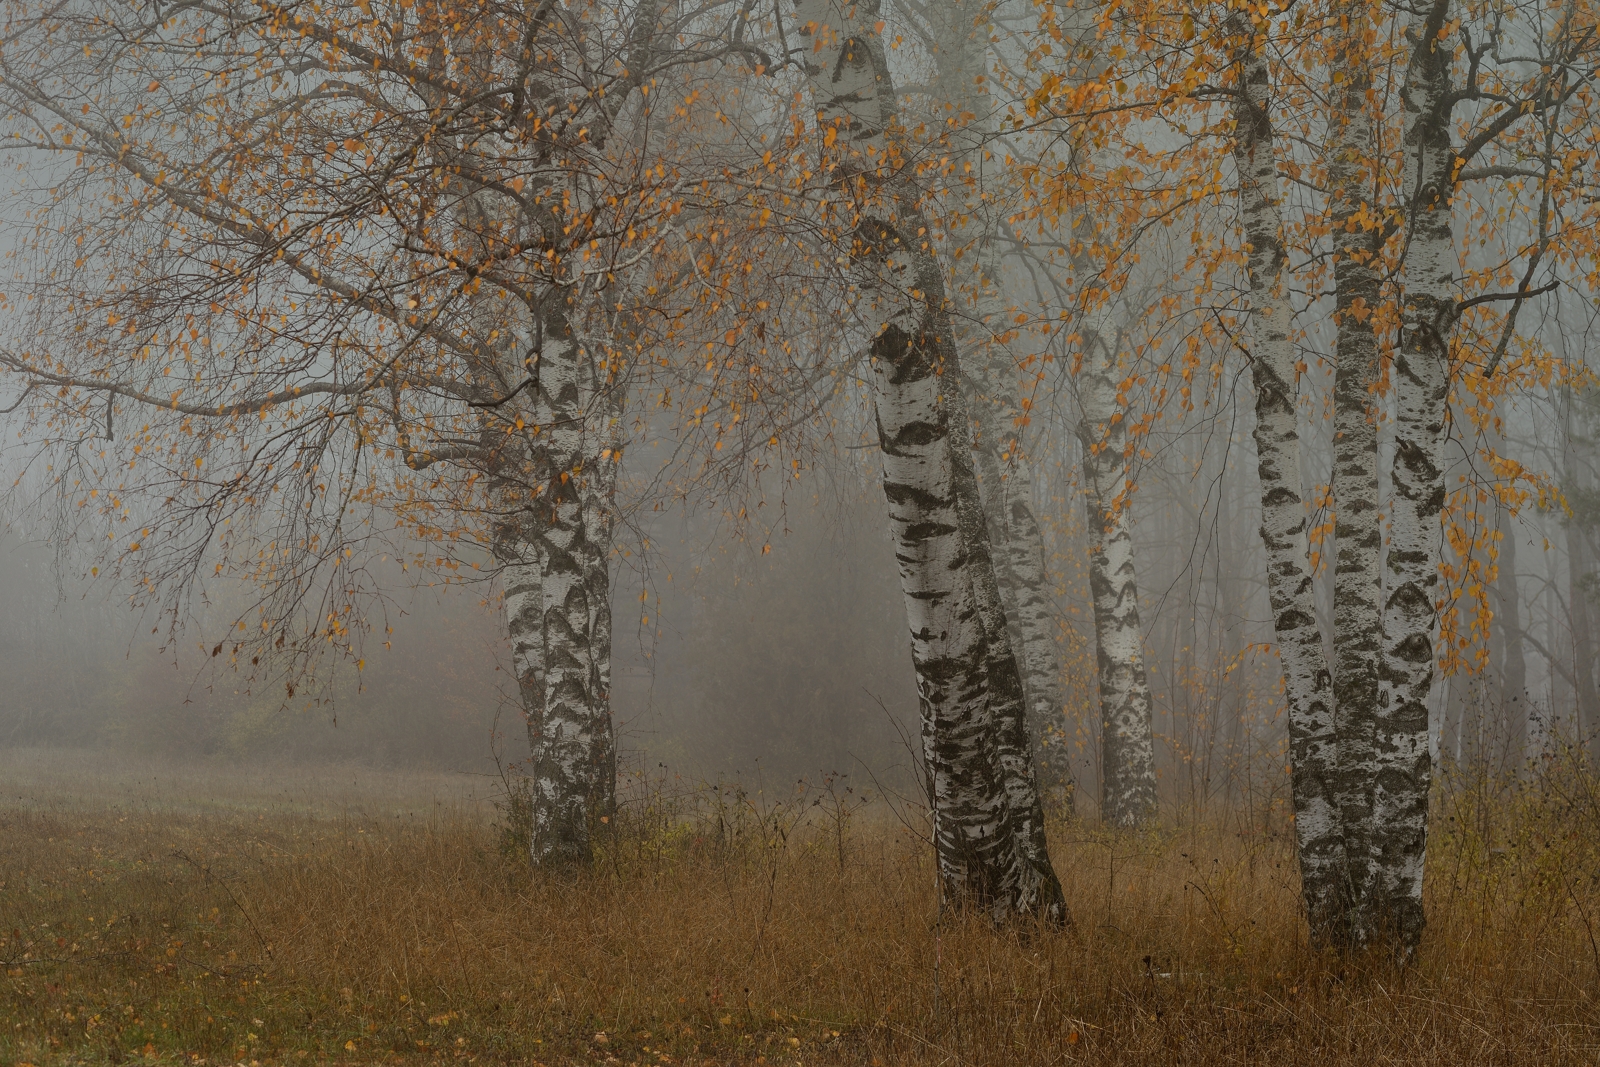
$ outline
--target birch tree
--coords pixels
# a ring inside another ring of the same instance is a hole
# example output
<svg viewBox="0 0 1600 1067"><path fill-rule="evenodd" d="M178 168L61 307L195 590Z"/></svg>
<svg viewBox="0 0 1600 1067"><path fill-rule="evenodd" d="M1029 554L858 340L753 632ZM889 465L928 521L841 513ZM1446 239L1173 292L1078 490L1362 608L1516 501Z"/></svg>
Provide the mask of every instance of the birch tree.
<svg viewBox="0 0 1600 1067"><path fill-rule="evenodd" d="M764 53L705 29L707 12L636 6L406 3L232 4L169 11L115 4L9 6L0 74L13 156L54 160L50 185L23 185L40 213L22 259L4 366L40 472L64 453L68 474L49 476L56 504L82 533L107 545L104 563L180 616L182 598L209 576L243 578L263 591L257 612L215 649L264 672L278 662L291 700L302 668L324 648L348 649L360 668L365 551L401 552L408 568L456 579L489 563L501 570L515 669L536 745L535 860L557 866L587 860L591 819L610 804L608 674L609 520L616 413L609 405L625 375L639 372L612 342L618 281L650 266L689 154L657 167L656 139L629 136L650 120L644 89L720 56L757 64ZM73 442L104 425L106 446L77 460Z"/></svg>
<svg viewBox="0 0 1600 1067"><path fill-rule="evenodd" d="M1061 890L1048 860L1022 705L1020 677L1000 606L968 440L966 407L942 271L934 257L931 234L895 128L899 107L874 6L802 0L795 23L809 47L800 57L810 82L819 131L850 221L845 230L855 289L854 311L870 341L875 409L891 525L906 603L922 712L924 753L932 779L935 845L944 891L952 902L988 910L995 916L1032 912L1058 921L1066 916Z"/></svg>
<svg viewBox="0 0 1600 1067"><path fill-rule="evenodd" d="M1250 297L1249 322L1255 403L1254 437L1262 510L1261 537L1266 550L1269 595L1288 708L1292 786L1302 894L1312 930L1323 930L1336 920L1344 856L1339 814L1332 792L1337 757L1330 674L1315 602L1315 581L1309 547L1297 419L1298 377L1296 353L1290 335L1292 317L1274 131L1269 67L1258 40L1259 24L1253 15L1235 15L1227 28L1235 40L1234 159L1239 175L1240 214L1246 247Z"/></svg>
<svg viewBox="0 0 1600 1067"><path fill-rule="evenodd" d="M1046 234L1060 234L1060 261L1039 264L1046 274L1065 273L1062 313L1071 320L1074 346L1069 358L1078 416L1073 432L1080 444L1090 545L1089 574L1097 650L1097 680L1101 717L1101 810L1104 821L1123 828L1137 825L1156 814L1156 778L1152 707L1139 614L1137 569L1131 528L1128 417L1131 404L1123 387L1134 376L1124 364L1112 307L1127 279L1125 265L1114 264L1118 228L1095 216L1095 197L1088 195L1095 153L1109 133L1096 109L1108 84L1109 53L1119 47L1104 40L1095 8L1042 6L1039 40L1029 51L1028 62L1048 67L1044 90L1011 92L1025 101L1009 115L1014 125L1023 125L1022 114L1038 119L1042 100L1055 91L1075 100L1059 158L1031 141L1013 149L1011 159L1025 159L1035 149L1045 157L1020 167L1025 185L1040 184L1050 195L1017 216L1037 215Z"/></svg>
<svg viewBox="0 0 1600 1067"><path fill-rule="evenodd" d="M1094 540L1089 564L1098 654L1098 678L1102 720L1102 817L1114 826L1132 827L1152 817L1156 805L1153 726L1149 684L1145 668L1127 474L1126 404L1120 404L1115 342L1099 330L1082 329L1086 363L1080 374L1081 433L1088 529Z"/></svg>
<svg viewBox="0 0 1600 1067"><path fill-rule="evenodd" d="M1237 181L1242 248L1211 239L1202 208L1183 215L1192 251L1170 280L1222 324L1221 337L1195 337L1182 365L1187 383L1195 350L1234 342L1232 306L1207 306L1214 278L1239 267L1250 292L1246 328L1256 395L1255 435L1272 614L1285 681L1303 890L1315 942L1349 948L1384 943L1407 957L1419 939L1428 778L1427 707L1434 669L1456 655L1461 612L1439 613L1440 537L1456 539L1471 554L1483 546L1454 528L1471 504L1445 492L1440 456L1450 386L1477 398L1460 406L1479 420L1506 388L1542 388L1574 372L1517 329L1518 312L1561 283L1551 257L1567 265L1573 285L1593 290L1591 232L1558 220L1557 202L1586 217L1591 207L1547 162L1584 153L1573 114L1592 79L1593 15L1572 4L1544 10L1516 4L1458 13L1433 3L1406 16L1405 31L1374 4L1274 12L1168 10L1149 3L1104 26L1106 64L1091 85L1071 80L1070 11L1042 4L1040 26L1050 39L1034 51L1036 81L1014 90L1029 127L1067 141L1087 130L1123 151L1121 166L1095 171L1063 161L1016 164L1038 218L1059 221L1078 205L1095 204L1103 238L1095 248L1110 288L1125 287L1153 234L1175 225L1180 205L1208 203L1225 184L1211 144L1225 143ZM1332 326L1331 485L1314 485L1303 469L1296 413L1307 362L1315 363L1323 307ZM1173 362L1153 359L1117 379L1125 391L1103 407L1139 429L1158 419ZM1333 557L1332 633L1318 632L1316 591L1319 565ZM1380 498L1379 443L1392 425L1391 499ZM1530 477L1490 451L1497 480ZM1508 381L1495 376L1509 351L1523 353ZM1310 509L1331 509L1331 526L1308 529ZM1458 211L1475 220L1470 230L1452 225ZM1482 580L1456 589L1485 597ZM1484 181L1493 196L1471 202Z"/></svg>
<svg viewBox="0 0 1600 1067"><path fill-rule="evenodd" d="M1010 640L1020 666L1029 724L1041 781L1047 788L1063 788L1069 776L1063 747L1066 735L1059 692L1060 667L1047 597L1043 541L1034 508L1032 471L1021 437L1029 420L1020 403L1016 383L1019 372L1009 342L1013 335L1008 322L1015 303L1007 298L1001 251L1002 238L999 199L1004 191L1003 163L997 156L999 98L993 92L988 63L996 13L984 6L957 3L938 7L903 5L927 30L925 43L936 68L934 107L954 129L945 135L954 151L961 234L976 231L955 263L972 265L958 274L955 324L974 427L974 449L996 573Z"/></svg>

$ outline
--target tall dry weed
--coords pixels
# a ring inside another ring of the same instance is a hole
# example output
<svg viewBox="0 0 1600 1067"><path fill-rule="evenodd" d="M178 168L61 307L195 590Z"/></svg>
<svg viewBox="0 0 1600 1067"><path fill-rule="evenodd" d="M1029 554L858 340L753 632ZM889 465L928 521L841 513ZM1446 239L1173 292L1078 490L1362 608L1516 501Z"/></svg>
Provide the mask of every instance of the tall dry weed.
<svg viewBox="0 0 1600 1067"><path fill-rule="evenodd" d="M915 812L867 804L840 779L804 789L678 788L665 778L638 792L605 832L595 870L576 878L541 877L501 846L503 834L483 808L437 804L405 812L376 798L361 811L16 804L0 813L0 1062L117 1062L141 1057L213 1063L389 1062L988 1064L1113 1063L1593 1063L1597 1049L1600 787L1578 758L1547 761L1534 779L1488 780L1457 773L1442 784L1430 867L1427 947L1412 967L1314 954L1306 944L1288 828L1222 816L1129 836L1066 822L1054 827L1052 847L1075 917L1070 930L993 927L941 909Z"/></svg>

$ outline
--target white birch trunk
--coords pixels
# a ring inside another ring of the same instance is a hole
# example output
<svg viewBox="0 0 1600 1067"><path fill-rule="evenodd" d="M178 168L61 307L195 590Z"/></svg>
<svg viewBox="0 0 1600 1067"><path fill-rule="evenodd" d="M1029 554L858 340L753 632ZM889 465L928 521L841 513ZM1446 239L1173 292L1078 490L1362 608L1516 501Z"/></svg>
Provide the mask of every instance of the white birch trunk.
<svg viewBox="0 0 1600 1067"><path fill-rule="evenodd" d="M541 574L545 659L545 706L534 779L533 855L537 865L554 867L588 863L591 858L590 825L597 775L594 742L596 707L591 655L590 548L584 518L581 480L585 475L583 353L572 333L564 306L546 307L539 384L550 417L544 428L550 478L537 503L541 526Z"/></svg>
<svg viewBox="0 0 1600 1067"><path fill-rule="evenodd" d="M530 764L537 765L538 742L542 729L545 679L544 672L542 570L536 538L516 536L508 529L507 534L497 538L496 554L501 563L501 580L504 588L503 603L512 650L513 663L530 747Z"/></svg>
<svg viewBox="0 0 1600 1067"><path fill-rule="evenodd" d="M801 0L797 7L801 36L812 45L804 59L821 128L834 131L840 183L857 197L852 253L858 312L874 337L870 348L885 489L910 628L921 708L924 751L933 781L934 835L942 885L951 903L984 908L997 918L1042 907L1047 916L1061 893L1046 858L1042 872L1030 858L1031 819L1014 814L1008 776L1032 771L1026 759L1017 767L1015 731L1003 677L1000 716L992 705L990 665L1016 672L1001 621L996 634L994 579L982 524L969 521L978 501L966 438L963 405L957 389L945 390L944 381L959 375L943 281L912 186L898 173L886 133L899 107L872 9L822 0Z"/></svg>
<svg viewBox="0 0 1600 1067"><path fill-rule="evenodd" d="M1043 805L1037 787L1022 676L1011 640L979 490L971 460L970 419L963 384L946 375L939 379L946 386L940 400L949 413L951 455L967 459L952 465L963 544L985 641L990 713L994 721L998 767L1007 800L1018 861L1012 908L1060 924L1068 919L1063 892L1049 860L1045 834Z"/></svg>
<svg viewBox="0 0 1600 1067"><path fill-rule="evenodd" d="M1414 16L1406 32L1413 45L1401 96L1407 113L1402 194L1407 200L1408 235L1400 343L1391 375L1395 396L1395 454L1392 471L1392 519L1386 561L1388 577L1383 616L1384 653L1375 726L1372 831L1373 878L1366 925L1369 935L1391 938L1402 953L1409 954L1419 942L1424 923L1422 892L1431 768L1428 740L1430 691L1435 666L1434 635L1440 525L1444 488L1441 456L1448 376L1449 338L1455 318L1454 276L1456 261L1451 202L1454 163L1449 102L1452 49L1438 39L1448 18L1449 0L1435 0L1427 10Z"/></svg>
<svg viewBox="0 0 1600 1067"><path fill-rule="evenodd" d="M1292 310L1283 277L1288 258L1283 247L1279 181L1276 168L1268 64L1254 42L1255 29L1248 17L1235 15L1229 29L1240 41L1238 94L1234 106L1234 157L1239 176L1241 220L1248 251L1247 269L1250 288L1250 333L1256 421L1254 429L1262 509L1261 537L1267 554L1269 597L1288 707L1293 804L1303 899L1314 939L1322 942L1337 919L1344 858L1341 824L1333 792L1337 758L1332 683L1315 605L1315 585L1310 559L1297 427L1297 369L1289 334Z"/></svg>
<svg viewBox="0 0 1600 1067"><path fill-rule="evenodd" d="M1379 369L1374 313L1382 294L1370 225L1376 225L1371 196L1376 145L1367 95L1373 83L1367 36L1371 7L1363 0L1344 0L1336 10L1346 24L1335 51L1328 180L1334 251L1336 338L1335 353L1333 494L1335 499L1334 686L1337 761L1332 785L1343 834L1345 865L1339 888L1341 921L1325 931L1333 943L1360 944L1368 935L1362 917L1371 875L1372 782L1376 767L1374 752L1382 630L1378 563L1382 539L1378 502L1377 423L1373 405Z"/></svg>
<svg viewBox="0 0 1600 1067"><path fill-rule="evenodd" d="M1134 827L1154 816L1157 807L1151 694L1144 664L1134 549L1131 535L1126 458L1126 418L1117 403L1119 375L1115 353L1099 330L1086 326L1082 331L1086 357L1080 374L1086 499L1089 533L1094 540L1090 574L1098 648L1099 691L1102 713L1102 818L1112 826Z"/></svg>
<svg viewBox="0 0 1600 1067"><path fill-rule="evenodd" d="M923 716L923 743L934 787L935 837L948 898L1001 911L1017 865L1008 798L1000 777L997 725L991 712L986 642L960 526L948 410L942 403L927 308L916 302L887 323L872 345L876 390L875 404L884 464L884 483L906 604ZM885 265L886 284L860 296L883 303L904 298L906 266Z"/></svg>
<svg viewBox="0 0 1600 1067"><path fill-rule="evenodd" d="M975 453L984 488L984 507L990 530L995 567L1013 649L1018 650L1037 778L1041 793L1070 794L1072 781L1065 715L1058 684L1061 669L1055 638L1056 620L1047 595L1048 578L1042 533L1033 509L1032 468L1017 456L1005 456L991 437L999 413L991 411L988 419L981 415L974 420L980 437ZM978 396L976 405L981 412L988 398Z"/></svg>
<svg viewBox="0 0 1600 1067"><path fill-rule="evenodd" d="M1056 638L1057 620L1048 595L1049 572L1047 568L1043 536L1034 508L1032 469L1025 459L1014 457L996 493L1005 530L1005 571L1012 596L1008 611L1016 620L1025 692L1029 713L1029 730L1035 745L1035 760L1040 789L1066 799L1073 788L1069 734L1060 685L1061 666Z"/></svg>
<svg viewBox="0 0 1600 1067"><path fill-rule="evenodd" d="M1143 658L1136 563L1128 504L1125 413L1118 411L1117 396L1121 376L1114 344L1110 343L1106 309L1086 300L1079 329L1081 360L1079 384L1085 503L1092 545L1089 576L1096 632L1098 688L1102 718L1102 818L1112 825L1131 828L1154 816L1157 804L1152 699ZM1105 60L1089 44L1097 31L1093 6L1085 5L1076 24L1070 54L1077 64L1073 74L1084 81L1098 76ZM1098 225L1086 211L1073 221L1071 264L1076 285L1083 292L1099 270L1086 251L1095 244Z"/></svg>
<svg viewBox="0 0 1600 1067"><path fill-rule="evenodd" d="M587 535L585 573L589 615L589 656L594 712L592 742L595 771L593 817L609 820L616 814L617 745L611 702L612 627L610 559L615 521L615 487L620 461L619 451L625 395L620 382L595 382L595 393L610 388L609 401L601 406L603 425L598 427L587 450L588 471L584 475L584 523Z"/></svg>
<svg viewBox="0 0 1600 1067"><path fill-rule="evenodd" d="M973 183L966 212L978 234L970 259L975 268L967 275L972 288L955 334L975 437L974 450L983 486L983 507L1008 638L1020 672L1037 788L1064 789L1070 781L1070 767L1065 748L1066 721L1059 695L1060 664L1048 599L1043 540L1033 509L1031 471L1019 454L1018 403L1014 363L995 335L1009 329L997 238L1000 225L990 195L990 171L1000 166L987 155L996 133L995 104L986 87L990 25L986 6L957 3L934 11L939 97L957 114L973 116L952 135L958 180Z"/></svg>

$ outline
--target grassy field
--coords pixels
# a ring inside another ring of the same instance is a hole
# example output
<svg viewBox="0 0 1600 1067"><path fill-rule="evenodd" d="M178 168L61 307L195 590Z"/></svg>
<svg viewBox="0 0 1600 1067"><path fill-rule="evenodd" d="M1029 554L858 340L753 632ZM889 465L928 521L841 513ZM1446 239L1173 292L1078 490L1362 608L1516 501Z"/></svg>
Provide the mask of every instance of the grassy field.
<svg viewBox="0 0 1600 1067"><path fill-rule="evenodd" d="M780 795L646 791L617 824L594 872L573 881L542 880L505 849L486 779L338 770L123 767L105 755L0 752L0 1063L255 1063L830 1064L1270 1063L1593 1064L1600 1053L1599 807L1589 777L1569 769L1531 787L1455 779L1441 792L1429 878L1430 927L1423 957L1410 969L1311 954L1302 931L1286 825L1190 820L1139 836L1110 836L1077 822L1054 827L1053 851L1075 913L1071 930L995 930L978 920L939 914L927 849L880 805L849 812L826 790Z"/></svg>

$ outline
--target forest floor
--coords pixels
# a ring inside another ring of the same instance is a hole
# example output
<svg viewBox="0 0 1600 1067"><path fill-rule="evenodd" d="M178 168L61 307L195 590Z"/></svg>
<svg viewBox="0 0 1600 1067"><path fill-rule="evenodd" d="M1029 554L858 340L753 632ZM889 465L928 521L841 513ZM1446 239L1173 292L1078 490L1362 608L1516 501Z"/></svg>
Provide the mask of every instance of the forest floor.
<svg viewBox="0 0 1600 1067"><path fill-rule="evenodd" d="M616 819L592 872L564 880L537 877L504 843L488 779L344 770L127 769L103 757L0 751L0 1064L286 1065L395 1063L980 1065L1078 1063L1592 1064L1600 1054L1600 807L1591 777L1575 772L1498 785L1460 779L1441 789L1430 858L1427 943L1412 967L1312 953L1306 944L1285 820L1189 819L1139 835L1110 835L1075 820L1054 826L1052 850L1075 915L1070 929L995 929L979 919L939 914L928 850L883 804L854 809L837 785L790 793L647 789Z"/></svg>

